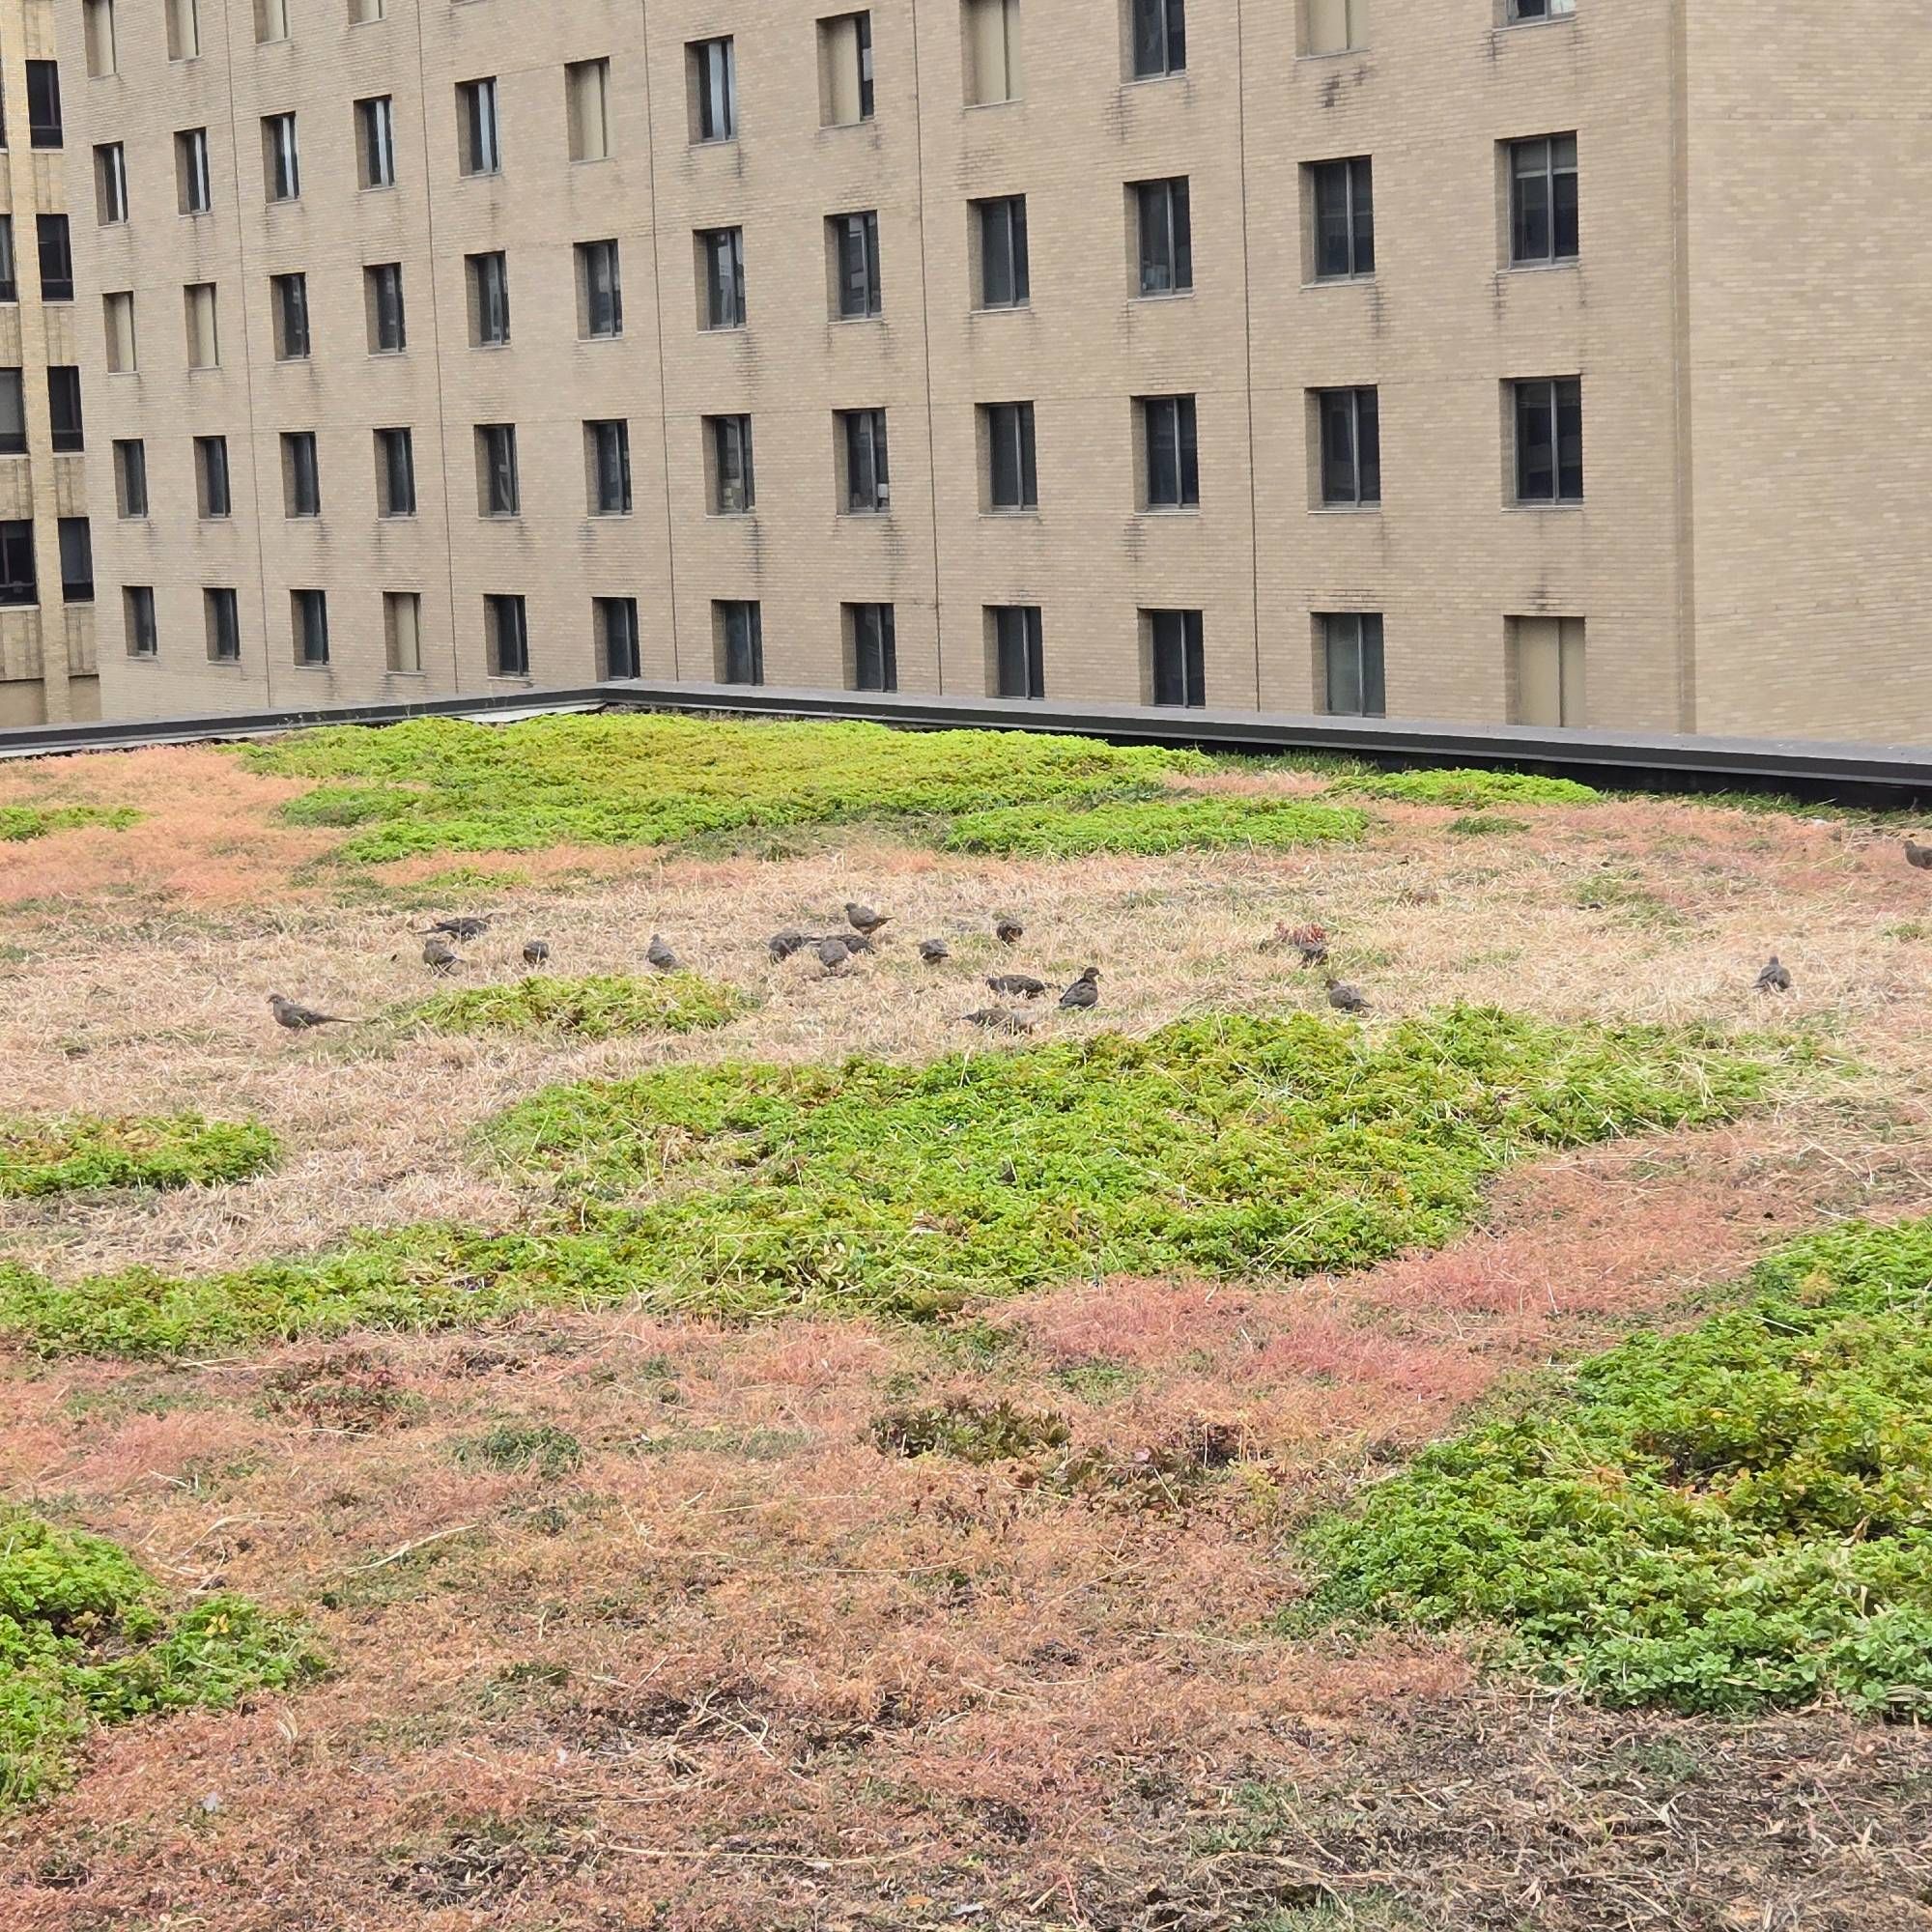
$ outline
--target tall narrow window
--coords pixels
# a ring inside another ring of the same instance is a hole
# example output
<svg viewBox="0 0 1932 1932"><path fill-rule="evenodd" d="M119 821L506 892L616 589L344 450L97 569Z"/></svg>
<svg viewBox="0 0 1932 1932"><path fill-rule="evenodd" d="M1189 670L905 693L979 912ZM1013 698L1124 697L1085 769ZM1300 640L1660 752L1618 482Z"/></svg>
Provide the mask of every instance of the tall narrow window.
<svg viewBox="0 0 1932 1932"><path fill-rule="evenodd" d="M893 604L851 604L844 607L848 645L849 688L856 691L889 693L896 691L895 624Z"/></svg>
<svg viewBox="0 0 1932 1932"><path fill-rule="evenodd" d="M529 675L529 661L526 600L521 595L492 595L485 596L486 633L489 676L503 678L524 678Z"/></svg>
<svg viewBox="0 0 1932 1932"><path fill-rule="evenodd" d="M1141 399L1139 406L1143 418L1145 445L1145 506L1151 509L1179 509L1199 506L1199 490L1196 403L1193 395Z"/></svg>
<svg viewBox="0 0 1932 1932"><path fill-rule="evenodd" d="M467 176L495 175L502 170L497 83L495 76L459 83L456 89L459 126L459 164L461 173Z"/></svg>
<svg viewBox="0 0 1932 1932"><path fill-rule="evenodd" d="M1517 266L1546 266L1579 256L1577 145L1575 133L1510 143L1512 265Z"/></svg>
<svg viewBox="0 0 1932 1932"><path fill-rule="evenodd" d="M57 150L64 146L64 128L58 64L54 61L30 59L25 63L29 115L30 144L36 150Z"/></svg>
<svg viewBox="0 0 1932 1932"><path fill-rule="evenodd" d="M386 18L386 0L349 0L349 18L352 25L379 22Z"/></svg>
<svg viewBox="0 0 1932 1932"><path fill-rule="evenodd" d="M210 663L234 663L240 660L241 648L238 595L234 588L204 588L204 613L207 655Z"/></svg>
<svg viewBox="0 0 1932 1932"><path fill-rule="evenodd" d="M1205 669L1202 612L1197 610L1157 610L1145 612L1150 654L1149 686L1154 705L1195 708L1205 705Z"/></svg>
<svg viewBox="0 0 1932 1932"><path fill-rule="evenodd" d="M692 92L692 139L697 143L732 140L737 134L737 108L734 43L729 37L693 43L688 48Z"/></svg>
<svg viewBox="0 0 1932 1932"><path fill-rule="evenodd" d="M33 526L31 521L0 521L0 606L30 606L38 603L38 587Z"/></svg>
<svg viewBox="0 0 1932 1932"><path fill-rule="evenodd" d="M218 367L220 358L216 285L213 283L189 284L184 291L185 321L187 365L192 371Z"/></svg>
<svg viewBox="0 0 1932 1932"><path fill-rule="evenodd" d="M606 58L568 63L564 69L571 159L575 161L595 161L609 158L612 151L610 101L611 64Z"/></svg>
<svg viewBox="0 0 1932 1932"><path fill-rule="evenodd" d="M96 77L110 75L118 71L118 43L116 25L115 0L83 0L83 17L86 69L89 75Z"/></svg>
<svg viewBox="0 0 1932 1932"><path fill-rule="evenodd" d="M467 258L469 299L470 339L473 346L506 346L511 338L506 257L501 251L471 255Z"/></svg>
<svg viewBox="0 0 1932 1932"><path fill-rule="evenodd" d="M42 297L46 301L66 302L73 299L74 284L69 217L61 213L36 215Z"/></svg>
<svg viewBox="0 0 1932 1932"><path fill-rule="evenodd" d="M516 428L512 424L478 425L475 432L477 454L480 514L486 517L514 517L520 514L521 498Z"/></svg>
<svg viewBox="0 0 1932 1932"><path fill-rule="evenodd" d="M167 50L170 61L184 61L198 58L201 52L199 8L198 0L164 0Z"/></svg>
<svg viewBox="0 0 1932 1932"><path fill-rule="evenodd" d="M593 600L594 628L598 654L598 673L601 680L636 679L641 676L638 601L631 597L601 597Z"/></svg>
<svg viewBox="0 0 1932 1932"><path fill-rule="evenodd" d="M623 307L618 242L613 240L579 243L576 250L580 304L580 334L586 338L607 338L620 336L623 330Z"/></svg>
<svg viewBox="0 0 1932 1932"><path fill-rule="evenodd" d="M1561 729L1579 729L1588 724L1585 671L1585 620L1580 617L1518 617L1509 621L1510 721L1515 724Z"/></svg>
<svg viewBox="0 0 1932 1932"><path fill-rule="evenodd" d="M232 516L232 497L227 439L219 435L199 437L194 440L198 516L205 520L226 520Z"/></svg>
<svg viewBox="0 0 1932 1932"><path fill-rule="evenodd" d="M300 191L300 175L296 115L291 111L266 117L262 120L266 194L270 204L298 199Z"/></svg>
<svg viewBox="0 0 1932 1932"><path fill-rule="evenodd" d="M124 623L127 652L130 657L152 659L157 656L158 643L155 595L153 587L128 585L123 589Z"/></svg>
<svg viewBox="0 0 1932 1932"><path fill-rule="evenodd" d="M747 320L746 278L742 228L731 228L699 232L697 240L703 281L703 324L709 329L733 328L745 326Z"/></svg>
<svg viewBox="0 0 1932 1932"><path fill-rule="evenodd" d="M27 448L23 371L16 367L0 368L0 455L24 455Z"/></svg>
<svg viewBox="0 0 1932 1932"><path fill-rule="evenodd" d="M258 43L264 43L288 40L289 34L288 0L255 0L255 37Z"/></svg>
<svg viewBox="0 0 1932 1932"><path fill-rule="evenodd" d="M584 425L589 490L589 510L595 516L629 516L633 507L630 449L627 420L619 419L588 421Z"/></svg>
<svg viewBox="0 0 1932 1932"><path fill-rule="evenodd" d="M286 516L291 519L317 518L322 513L317 437L312 431L283 433L281 442Z"/></svg>
<svg viewBox="0 0 1932 1932"><path fill-rule="evenodd" d="M148 517L149 501L144 440L116 440L113 445L113 464L118 516L124 520L138 520ZM4 421L6 395L5 384L0 383L0 421Z"/></svg>
<svg viewBox="0 0 1932 1932"><path fill-rule="evenodd" d="M128 219L128 200L125 145L116 143L97 145L94 151L98 219L102 226L123 223Z"/></svg>
<svg viewBox="0 0 1932 1932"><path fill-rule="evenodd" d="M822 125L831 126L854 126L874 116L874 98L871 15L867 11L821 20L818 24Z"/></svg>
<svg viewBox="0 0 1932 1932"><path fill-rule="evenodd" d="M1323 652L1323 709L1328 715L1377 717L1385 716L1382 615L1378 613L1337 613L1321 616Z"/></svg>
<svg viewBox="0 0 1932 1932"><path fill-rule="evenodd" d="M57 453L78 453L85 447L80 372L77 366L53 365L47 371L52 449Z"/></svg>
<svg viewBox="0 0 1932 1932"><path fill-rule="evenodd" d="M291 590L292 630L297 664L312 668L327 667L329 661L329 635L326 593L317 587Z"/></svg>
<svg viewBox="0 0 1932 1932"><path fill-rule="evenodd" d="M1132 74L1137 78L1156 77L1184 71L1186 65L1184 0L1131 0L1132 37Z"/></svg>
<svg viewBox="0 0 1932 1932"><path fill-rule="evenodd" d="M359 179L363 188L386 188L396 184L396 153L393 98L385 95L359 99L355 104Z"/></svg>
<svg viewBox="0 0 1932 1932"><path fill-rule="evenodd" d="M1340 279L1371 276L1375 270L1375 253L1372 160L1367 156L1315 164L1308 169L1313 217L1313 271L1316 279Z"/></svg>
<svg viewBox="0 0 1932 1932"><path fill-rule="evenodd" d="M1132 191L1136 199L1139 258L1139 293L1144 297L1172 295L1192 290L1191 220L1189 184L1186 178L1134 184Z"/></svg>
<svg viewBox="0 0 1932 1932"><path fill-rule="evenodd" d="M1316 56L1330 55L1363 49L1369 45L1369 0L1306 0L1307 52Z"/></svg>
<svg viewBox="0 0 1932 1932"><path fill-rule="evenodd" d="M407 427L378 428L374 433L379 515L384 518L409 518L416 515L416 492L412 430Z"/></svg>
<svg viewBox="0 0 1932 1932"><path fill-rule="evenodd" d="M1580 378L1522 381L1514 384L1517 497L1522 503L1581 501L1583 495L1583 432Z"/></svg>
<svg viewBox="0 0 1932 1932"><path fill-rule="evenodd" d="M385 664L389 673L401 675L419 675L422 671L421 603L419 594L414 592L384 592L384 598Z"/></svg>
<svg viewBox="0 0 1932 1932"><path fill-rule="evenodd" d="M208 135L205 127L178 131L175 141L179 211L186 216L212 213L213 204Z"/></svg>
<svg viewBox="0 0 1932 1932"><path fill-rule="evenodd" d="M992 609L994 655L994 694L1000 697L1037 700L1045 698L1041 612L1037 606L1005 606Z"/></svg>
<svg viewBox="0 0 1932 1932"><path fill-rule="evenodd" d="M137 367L137 349L135 324L134 297L131 291L122 291L102 296L106 367L110 373L133 373Z"/></svg>
<svg viewBox="0 0 1932 1932"><path fill-rule="evenodd" d="M298 272L271 277L271 300L276 358L284 360L301 359L310 355L311 344L305 274Z"/></svg>
<svg viewBox="0 0 1932 1932"><path fill-rule="evenodd" d="M988 500L993 510L1030 510L1037 507L1034 404L1027 402L984 406L981 411L988 453Z"/></svg>
<svg viewBox="0 0 1932 1932"><path fill-rule="evenodd" d="M755 504L753 448L752 419L748 414L706 418L707 457L712 485L710 499L714 515L748 514Z"/></svg>
<svg viewBox="0 0 1932 1932"><path fill-rule="evenodd" d="M724 601L713 603L713 615L717 679L724 684L756 686L764 683L764 664L762 652L761 608L757 602Z"/></svg>
<svg viewBox="0 0 1932 1932"><path fill-rule="evenodd" d="M372 354L399 354L407 349L407 331L401 264L391 263L371 266L365 269L365 301L369 347Z"/></svg>
<svg viewBox="0 0 1932 1932"><path fill-rule="evenodd" d="M1381 496L1379 462L1378 391L1372 387L1316 392L1321 433L1321 501L1328 506L1351 507L1378 503Z"/></svg>
<svg viewBox="0 0 1932 1932"><path fill-rule="evenodd" d="M834 215L829 223L834 246L838 316L841 319L857 319L876 316L882 312L878 218L875 211Z"/></svg>
<svg viewBox="0 0 1932 1932"><path fill-rule="evenodd" d="M980 252L980 305L985 309L1026 306L1031 298L1026 203L1025 196L1010 196L972 203Z"/></svg>
<svg viewBox="0 0 1932 1932"><path fill-rule="evenodd" d="M849 514L878 514L888 511L891 500L885 410L865 410L840 412L838 417L844 459L843 509Z"/></svg>
<svg viewBox="0 0 1932 1932"><path fill-rule="evenodd" d="M90 523L86 517L62 517L57 521L57 535L61 571L63 601L69 603L92 603L95 592Z"/></svg>
<svg viewBox="0 0 1932 1932"><path fill-rule="evenodd" d="M14 254L13 218L11 213L0 213L0 303L13 303L18 300L17 273Z"/></svg>
<svg viewBox="0 0 1932 1932"><path fill-rule="evenodd" d="M1021 99L1021 0L966 0L965 13L967 99L971 105L999 104Z"/></svg>

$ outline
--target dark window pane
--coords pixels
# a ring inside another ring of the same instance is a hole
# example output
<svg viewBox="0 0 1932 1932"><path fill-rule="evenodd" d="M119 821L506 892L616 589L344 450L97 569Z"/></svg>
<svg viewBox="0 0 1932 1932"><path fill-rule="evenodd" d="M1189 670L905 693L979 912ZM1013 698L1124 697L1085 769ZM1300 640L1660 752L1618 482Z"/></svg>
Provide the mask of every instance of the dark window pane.
<svg viewBox="0 0 1932 1932"><path fill-rule="evenodd" d="M58 541L64 600L68 602L92 602L94 595L94 588L90 525L86 517L58 519Z"/></svg>
<svg viewBox="0 0 1932 1932"><path fill-rule="evenodd" d="M1579 380L1568 380L1555 383L1558 494L1563 500L1580 500L1583 496L1582 416Z"/></svg>

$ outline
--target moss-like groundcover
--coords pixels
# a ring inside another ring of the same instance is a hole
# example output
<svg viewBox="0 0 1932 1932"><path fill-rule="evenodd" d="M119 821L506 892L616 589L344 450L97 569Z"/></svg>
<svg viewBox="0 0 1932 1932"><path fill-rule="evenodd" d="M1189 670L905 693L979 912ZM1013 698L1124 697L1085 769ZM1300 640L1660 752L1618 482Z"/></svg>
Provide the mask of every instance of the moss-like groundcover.
<svg viewBox="0 0 1932 1932"><path fill-rule="evenodd" d="M59 1526L12 1506L0 1505L0 1805L32 1800L67 1780L74 1746L92 1725L188 1708L227 1708L251 1690L288 1686L312 1676L320 1666L296 1625L233 1597L207 1597L178 1615L167 1612L152 1580L112 1542Z"/></svg>
<svg viewBox="0 0 1932 1932"><path fill-rule="evenodd" d="M139 821L143 815L137 809L127 807L14 805L0 805L0 842L20 842L66 831L91 828L125 829Z"/></svg>
<svg viewBox="0 0 1932 1932"><path fill-rule="evenodd" d="M1346 780L1335 788L1350 793L1418 805L1451 807L1469 811L1500 807L1582 805L1601 802L1603 793L1577 781L1532 774L1476 769L1445 769L1397 772Z"/></svg>
<svg viewBox="0 0 1932 1932"><path fill-rule="evenodd" d="M594 976L572 980L534 975L506 984L461 989L438 995L410 1008L404 1017L434 1031L469 1036L554 1032L586 1040L706 1030L724 1026L751 1007L748 997L687 971L645 979L623 976Z"/></svg>
<svg viewBox="0 0 1932 1932"><path fill-rule="evenodd" d="M532 1230L502 1236L445 1226L369 1234L329 1256L183 1280L138 1271L66 1284L0 1265L0 1325L45 1350L157 1353L367 1324L469 1323L533 1305L600 1305L637 1298L654 1308L745 1317L799 1305L908 1316L1101 1271L1264 1278L1359 1266L1409 1246L1440 1243L1468 1224L1487 1176L1535 1151L1734 1114L1767 1090L1771 1068L1720 1044L1660 1030L1558 1028L1482 1009L1455 1009L1373 1034L1315 1016L1185 1020L1139 1041L1109 1034L1009 1053L961 1054L920 1068L856 1058L841 1066L734 1065L659 1068L630 1080L554 1088L508 1111L488 1134L502 1158L554 1179L559 1205Z"/></svg>
<svg viewBox="0 0 1932 1932"><path fill-rule="evenodd" d="M1410 1470L1370 1491L1356 1513L1322 1523L1309 1541L1326 1575L1312 1604L1317 1614L1368 1616L1433 1627L1498 1625L1520 1660L1607 1703L1726 1713L1834 1695L1862 1710L1921 1719L1932 1712L1932 1218L1889 1228L1852 1224L1788 1247L1754 1271L1751 1300L1684 1335L1642 1334L1581 1367L1572 1399L1518 1414L1426 1453Z"/></svg>
<svg viewBox="0 0 1932 1932"><path fill-rule="evenodd" d="M1160 799L1120 802L1087 809L1021 807L970 814L955 821L946 841L949 850L1028 858L1059 859L1100 853L1157 855L1183 851L1242 848L1284 849L1313 844L1353 841L1361 837L1368 821L1361 811L1302 800L1175 796Z"/></svg>
<svg viewBox="0 0 1932 1932"><path fill-rule="evenodd" d="M96 1189L142 1187L166 1188L244 1180L269 1169L280 1155L276 1135L261 1124L212 1122L193 1112L166 1116L132 1118L67 1116L44 1120L0 1116L0 1196L29 1197Z"/></svg>

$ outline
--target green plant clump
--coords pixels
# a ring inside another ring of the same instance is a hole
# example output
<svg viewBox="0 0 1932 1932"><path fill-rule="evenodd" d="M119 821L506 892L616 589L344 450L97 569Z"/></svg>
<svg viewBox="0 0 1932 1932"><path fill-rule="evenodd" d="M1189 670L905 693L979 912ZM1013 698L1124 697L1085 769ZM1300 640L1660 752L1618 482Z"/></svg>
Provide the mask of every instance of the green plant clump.
<svg viewBox="0 0 1932 1932"><path fill-rule="evenodd" d="M68 1781L73 1747L92 1725L190 1708L226 1709L253 1689L286 1687L313 1676L321 1667L296 1625L233 1597L206 1598L176 1616L166 1612L150 1578L114 1543L64 1528L12 1506L0 1505L0 1805L28 1802Z"/></svg>
<svg viewBox="0 0 1932 1932"><path fill-rule="evenodd" d="M1500 1626L1521 1660L1606 1703L1728 1714L1834 1695L1858 1710L1921 1719L1932 1712L1932 1218L1887 1228L1852 1224L1791 1246L1755 1270L1751 1300L1684 1335L1642 1334L1581 1367L1571 1400L1523 1411L1425 1453L1407 1472L1370 1491L1358 1511L1317 1526L1310 1548L1326 1574L1313 1602L1317 1612L1418 1624Z"/></svg>
<svg viewBox="0 0 1932 1932"><path fill-rule="evenodd" d="M1304 800L1172 796L1084 809L1023 807L965 815L955 821L946 841L948 850L1029 858L1059 859L1100 853L1158 855L1182 851L1240 848L1284 849L1318 843L1350 842L1361 838L1368 820L1361 811Z"/></svg>
<svg viewBox="0 0 1932 1932"><path fill-rule="evenodd" d="M167 1116L113 1119L80 1115L39 1120L0 1116L0 1196L30 1197L97 1189L140 1187L168 1188L244 1180L267 1170L279 1157L280 1144L271 1130L260 1124L212 1122L195 1113Z"/></svg>
<svg viewBox="0 0 1932 1932"><path fill-rule="evenodd" d="M1476 812L1462 815L1450 822L1446 829L1451 835L1469 838L1517 835L1530 829L1527 821L1505 814L1492 812Z"/></svg>
<svg viewBox="0 0 1932 1932"><path fill-rule="evenodd" d="M578 1436L550 1423L507 1423L498 1424L481 1435L456 1444L455 1454L459 1463L509 1472L532 1472L551 1480L575 1472L581 1466L584 1453Z"/></svg>
<svg viewBox="0 0 1932 1932"><path fill-rule="evenodd" d="M424 852L524 851L560 843L603 845L665 844L718 834L893 817L948 815L1013 805L1087 803L1147 794L1176 773L1208 769L1198 753L1107 744L1074 737L977 731L909 732L854 723L738 723L668 716L612 714L538 719L499 727L432 718L383 728L330 727L247 748L240 753L258 771L320 781L321 787L282 808L298 823L356 828L338 856L374 863Z"/></svg>
<svg viewBox="0 0 1932 1932"><path fill-rule="evenodd" d="M140 820L144 814L132 807L51 806L15 804L0 806L0 842L20 842L65 831L98 827L123 831Z"/></svg>
<svg viewBox="0 0 1932 1932"><path fill-rule="evenodd" d="M437 1032L465 1035L559 1032L586 1040L657 1034L679 1034L724 1026L751 1007L748 997L688 971L643 979L622 976L596 976L573 980L532 976L508 984L461 989L432 997L410 1009L407 1017Z"/></svg>
<svg viewBox="0 0 1932 1932"><path fill-rule="evenodd" d="M1534 774L1475 769L1442 769L1386 773L1347 781L1340 789L1364 795L1420 805L1450 807L1470 811L1501 807L1581 805L1600 802L1603 795L1595 788L1577 781Z"/></svg>
<svg viewBox="0 0 1932 1932"><path fill-rule="evenodd" d="M975 1463L1021 1458L1042 1448L1060 1448L1070 1440L1071 1430L1065 1417L1053 1410L1026 1410L1006 1400L984 1405L962 1396L937 1403L895 1407L874 1418L869 1429L874 1443L883 1453L909 1458L938 1453Z"/></svg>
<svg viewBox="0 0 1932 1932"><path fill-rule="evenodd" d="M1560 1028L1484 1009L1457 1009L1371 1033L1316 1016L1192 1018L1137 1040L1105 1034L1008 1053L962 1053L922 1068L856 1058L842 1065L693 1065L548 1090L497 1118L487 1138L505 1160L554 1180L557 1208L526 1230L500 1235L444 1226L367 1233L331 1255L185 1279L139 1271L64 1283L0 1264L0 1325L46 1350L158 1354L353 1327L465 1325L533 1306L640 1305L740 1318L804 1306L916 1317L1094 1273L1277 1278L1364 1265L1411 1246L1439 1244L1468 1225L1489 1176L1536 1151L1731 1116L1768 1091L1772 1066L1699 1037L1658 1030Z"/></svg>

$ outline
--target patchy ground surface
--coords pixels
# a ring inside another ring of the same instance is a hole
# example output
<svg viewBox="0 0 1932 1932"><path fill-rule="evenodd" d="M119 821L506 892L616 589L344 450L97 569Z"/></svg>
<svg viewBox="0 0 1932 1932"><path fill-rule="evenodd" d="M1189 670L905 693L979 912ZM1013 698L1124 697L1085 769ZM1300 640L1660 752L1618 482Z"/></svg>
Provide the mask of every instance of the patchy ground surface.
<svg viewBox="0 0 1932 1932"><path fill-rule="evenodd" d="M1929 906L1889 826L1686 804L1335 796L1368 818L1358 841L1057 860L959 853L879 822L751 831L754 843L429 854L380 867L330 862L355 826L289 824L278 809L309 788L217 751L165 751L0 771L0 805L130 807L143 816L0 843L0 1090L10 1116L188 1114L262 1123L283 1146L274 1170L237 1184L0 1199L0 1262L68 1279L136 1266L189 1276L326 1251L356 1229L512 1228L557 1206L546 1184L483 1157L477 1130L548 1086L720 1062L924 1064L963 1048L985 972L1104 973L1098 1013L1038 1016L1038 1038L1078 1039L1220 1012L1322 1011L1321 977L1261 943L1281 924L1324 924L1337 972L1369 993L1368 1037L1460 1002L1552 1022L1701 1029L1777 1067L1772 1097L1731 1121L1557 1151L1500 1172L1472 1233L1363 1271L1293 1283L1103 1277L968 1302L935 1324L794 1315L739 1326L619 1309L139 1362L0 1352L0 1499L115 1540L181 1605L218 1591L303 1619L333 1668L318 1685L93 1732L72 1788L0 1822L0 1923L26 1928L655 1927L683 1932L948 1926L1269 1932L1310 1927L1932 1927L1932 1745L1828 1708L1728 1723L1614 1713L1480 1674L1465 1639L1277 1633L1307 1586L1294 1541L1307 1522L1497 1397L1638 1326L1690 1321L1769 1247L1843 1215L1926 1213ZM529 936L558 978L639 975L651 932L745 1004L716 1028L588 1038L561 1028L450 1035L394 1021L295 1038L269 1019L271 990L336 1013L389 1015L438 990L418 959L424 913L492 913L457 986L514 982ZM895 1454L908 1411L1057 1419L1030 1455ZM880 952L837 972L765 952L776 929L838 930L848 898L894 915ZM1183 776L1197 794L1319 802L1328 779L1262 768ZM1774 948L1798 981L1787 1001L1750 990ZM929 934L952 950L936 970L912 952Z"/></svg>

